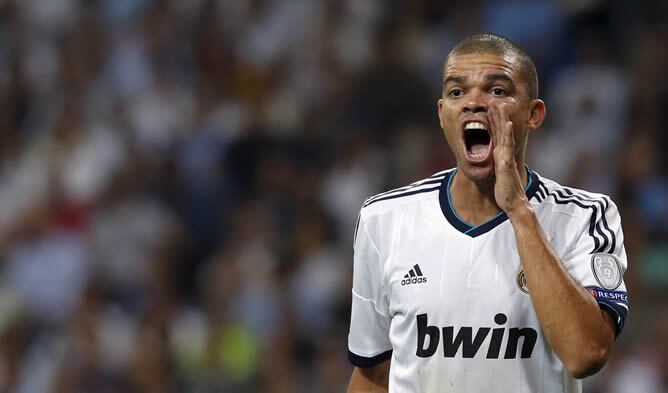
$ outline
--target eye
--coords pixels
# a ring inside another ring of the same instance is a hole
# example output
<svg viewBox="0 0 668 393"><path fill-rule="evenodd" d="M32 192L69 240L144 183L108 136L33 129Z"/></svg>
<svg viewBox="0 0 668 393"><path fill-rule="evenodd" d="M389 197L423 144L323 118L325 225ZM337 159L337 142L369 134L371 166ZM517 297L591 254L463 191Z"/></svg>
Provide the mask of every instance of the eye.
<svg viewBox="0 0 668 393"><path fill-rule="evenodd" d="M448 95L454 97L459 97L463 95L463 90L459 88L454 88L449 91Z"/></svg>
<svg viewBox="0 0 668 393"><path fill-rule="evenodd" d="M506 93L504 89L499 87L496 87L491 90L491 91L494 96L502 96Z"/></svg>

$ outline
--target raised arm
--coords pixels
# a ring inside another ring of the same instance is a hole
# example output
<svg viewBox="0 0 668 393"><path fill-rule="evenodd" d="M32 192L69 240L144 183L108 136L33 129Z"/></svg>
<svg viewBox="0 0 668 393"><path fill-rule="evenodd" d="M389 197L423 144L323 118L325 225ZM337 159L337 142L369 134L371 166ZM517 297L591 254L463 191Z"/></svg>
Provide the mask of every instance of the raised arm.
<svg viewBox="0 0 668 393"><path fill-rule="evenodd" d="M574 377L583 378L599 371L606 362L615 337L615 324L611 316L600 308L595 298L571 276L562 262L558 259L549 243L525 194L518 170L518 166L513 156L514 148L512 125L502 107L494 107L490 112L490 120L496 129L494 154L496 182L495 187L495 196L498 206L505 211L513 226L518 250L533 305L546 338L554 351Z"/></svg>

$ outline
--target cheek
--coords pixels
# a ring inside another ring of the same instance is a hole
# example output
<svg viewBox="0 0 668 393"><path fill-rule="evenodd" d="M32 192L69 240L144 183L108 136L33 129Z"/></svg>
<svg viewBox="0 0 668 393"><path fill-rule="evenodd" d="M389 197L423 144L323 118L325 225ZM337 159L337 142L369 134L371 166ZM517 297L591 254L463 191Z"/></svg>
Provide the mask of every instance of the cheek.
<svg viewBox="0 0 668 393"><path fill-rule="evenodd" d="M528 132L525 126L523 125L519 126L518 128L517 124L514 128L513 132L514 134L515 150L519 152L526 144L527 140Z"/></svg>
<svg viewBox="0 0 668 393"><path fill-rule="evenodd" d="M442 118L441 123L441 127L445 136L448 141L450 141L454 140L457 133L456 128L456 123L454 120L450 119Z"/></svg>
<svg viewBox="0 0 668 393"><path fill-rule="evenodd" d="M525 128L529 119L530 113L524 105L521 105L516 101L509 104L508 108L509 118L512 121L516 128Z"/></svg>
<svg viewBox="0 0 668 393"><path fill-rule="evenodd" d="M457 110L451 106L447 104L443 104L443 106L439 110L439 116L441 127L445 129L448 128L452 128L453 125L456 124L457 114Z"/></svg>
<svg viewBox="0 0 668 393"><path fill-rule="evenodd" d="M457 149L456 146L460 143L461 139L458 133L454 127L450 124L450 125L446 124L443 128L443 134L448 145L453 149Z"/></svg>

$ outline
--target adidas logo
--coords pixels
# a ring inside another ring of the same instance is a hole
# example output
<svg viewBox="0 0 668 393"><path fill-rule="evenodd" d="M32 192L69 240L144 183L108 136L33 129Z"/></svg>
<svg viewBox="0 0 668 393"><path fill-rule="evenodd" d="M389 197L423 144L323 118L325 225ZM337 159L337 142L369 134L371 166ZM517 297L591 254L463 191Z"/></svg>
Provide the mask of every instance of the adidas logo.
<svg viewBox="0 0 668 393"><path fill-rule="evenodd" d="M401 281L401 285L406 285L426 283L428 278L424 276L418 264L415 264L412 269L410 269L408 274L405 275L403 280Z"/></svg>

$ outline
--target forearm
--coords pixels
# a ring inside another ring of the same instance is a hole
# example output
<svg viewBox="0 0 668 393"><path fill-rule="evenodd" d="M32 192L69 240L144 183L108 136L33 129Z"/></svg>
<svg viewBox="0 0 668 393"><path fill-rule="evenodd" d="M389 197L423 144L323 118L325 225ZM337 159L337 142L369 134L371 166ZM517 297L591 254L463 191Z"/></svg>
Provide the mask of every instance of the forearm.
<svg viewBox="0 0 668 393"><path fill-rule="evenodd" d="M347 393L388 393L389 365L389 361L385 362L372 368L366 369L355 367L352 374L348 388Z"/></svg>
<svg viewBox="0 0 668 393"><path fill-rule="evenodd" d="M583 377L594 373L603 366L607 358L607 354L614 339L614 332L610 325L609 316L601 310L593 297L578 283L571 277L554 253L545 236L531 207L528 203L508 214L514 229L517 246L532 302L545 336L552 348L572 374L578 377Z"/></svg>

